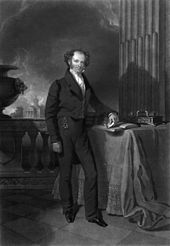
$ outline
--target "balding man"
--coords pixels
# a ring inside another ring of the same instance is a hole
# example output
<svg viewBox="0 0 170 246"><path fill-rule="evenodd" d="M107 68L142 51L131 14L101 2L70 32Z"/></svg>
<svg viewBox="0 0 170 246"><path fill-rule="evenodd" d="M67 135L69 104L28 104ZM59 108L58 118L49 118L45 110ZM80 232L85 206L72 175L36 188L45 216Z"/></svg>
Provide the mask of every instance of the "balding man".
<svg viewBox="0 0 170 246"><path fill-rule="evenodd" d="M85 215L87 220L92 223L95 223L103 227L108 226L101 216L98 216L97 180L97 175L94 162L88 140L85 124L85 118L87 114L87 106L90 104L96 111L96 113L110 113L111 109L102 104L98 99L84 74L86 68L89 64L89 53L78 49L76 50L71 50L64 55L65 61L68 67L64 77L53 82L49 90L46 104L45 115L48 131L50 135L53 151L58 153L60 169L60 181L59 188L61 200L62 200L63 212L68 223L74 222L75 217L73 211L73 202L71 182L72 165L73 165L72 161L74 153L76 153L80 161L84 171L85 177L84 195L85 205ZM110 122L115 120L115 114L111 112L109 119Z"/></svg>

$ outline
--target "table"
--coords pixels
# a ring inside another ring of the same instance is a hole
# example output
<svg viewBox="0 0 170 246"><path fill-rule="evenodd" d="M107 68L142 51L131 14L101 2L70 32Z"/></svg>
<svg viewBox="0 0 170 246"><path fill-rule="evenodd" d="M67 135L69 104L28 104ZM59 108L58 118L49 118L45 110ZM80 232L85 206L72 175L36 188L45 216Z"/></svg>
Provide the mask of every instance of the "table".
<svg viewBox="0 0 170 246"><path fill-rule="evenodd" d="M170 184L170 124L155 127L151 126L146 127L142 127L121 131L116 133L107 131L104 126L95 126L89 130L89 139L94 155L98 176L98 189L99 207L105 209L108 214L121 215L132 220L135 220L140 227L144 229L153 229L164 217L170 217L170 207L166 204L170 203L170 195L169 197ZM77 167L73 177L78 171L79 179L78 199L79 203L83 203L83 173L81 168Z"/></svg>

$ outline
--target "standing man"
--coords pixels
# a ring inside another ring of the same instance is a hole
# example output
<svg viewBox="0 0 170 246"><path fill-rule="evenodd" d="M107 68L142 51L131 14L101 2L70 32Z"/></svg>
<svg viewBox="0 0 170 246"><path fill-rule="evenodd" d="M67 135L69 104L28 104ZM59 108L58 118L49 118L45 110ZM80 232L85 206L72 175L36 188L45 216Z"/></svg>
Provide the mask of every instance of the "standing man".
<svg viewBox="0 0 170 246"><path fill-rule="evenodd" d="M46 104L45 115L47 126L51 141L53 151L58 153L60 169L60 180L59 189L63 208L63 212L68 223L74 222L72 189L71 186L72 161L74 153L76 153L82 165L85 175L85 186L84 190L85 208L85 215L88 222L95 223L103 227L107 226L106 222L98 215L97 181L97 175L95 165L89 145L84 122L87 112L88 103L95 109L97 114L102 113L110 113L111 109L102 104L97 98L87 79L84 74L85 70L89 63L89 53L79 49L75 50L71 50L64 55L65 61L68 67L64 77L53 82L49 90ZM114 114L110 114L109 118L110 124L114 119Z"/></svg>

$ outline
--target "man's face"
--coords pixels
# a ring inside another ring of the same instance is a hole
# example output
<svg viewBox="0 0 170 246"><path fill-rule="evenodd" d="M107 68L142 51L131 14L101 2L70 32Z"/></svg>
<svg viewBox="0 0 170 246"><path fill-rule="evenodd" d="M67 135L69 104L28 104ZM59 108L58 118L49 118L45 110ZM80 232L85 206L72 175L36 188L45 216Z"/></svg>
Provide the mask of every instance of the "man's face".
<svg viewBox="0 0 170 246"><path fill-rule="evenodd" d="M70 66L70 67L75 73L82 74L80 73L84 72L85 68L85 55L83 53L79 52L74 52L74 54L70 60L68 62Z"/></svg>

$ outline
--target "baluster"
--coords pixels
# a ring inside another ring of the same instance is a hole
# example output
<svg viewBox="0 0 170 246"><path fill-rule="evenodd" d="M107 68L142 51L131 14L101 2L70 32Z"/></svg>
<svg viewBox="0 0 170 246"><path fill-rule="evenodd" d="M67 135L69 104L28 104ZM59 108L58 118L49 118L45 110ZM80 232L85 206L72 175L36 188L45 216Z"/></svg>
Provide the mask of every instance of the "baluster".
<svg viewBox="0 0 170 246"><path fill-rule="evenodd" d="M40 132L38 132L38 134L36 138L36 147L37 159L36 168L35 166L36 170L41 171L42 171L43 167L43 165L41 159L43 147L43 140Z"/></svg>
<svg viewBox="0 0 170 246"><path fill-rule="evenodd" d="M31 167L30 162L31 164L30 159L31 161L30 156L31 144L31 140L28 134L28 132L25 132L25 133L22 139L22 148L21 163L22 167L24 170L25 171L30 171Z"/></svg>
<svg viewBox="0 0 170 246"><path fill-rule="evenodd" d="M36 144L36 139L38 132L37 134L37 130L32 130L28 132L29 138L30 136L31 144L31 154L30 152L31 160L31 169L34 170L37 162L38 156L37 157Z"/></svg>
<svg viewBox="0 0 170 246"><path fill-rule="evenodd" d="M16 159L17 159L20 166L18 167L21 168L22 168L22 139L24 135L25 132L18 132L17 130L17 133L15 137L15 141L16 145L15 144L16 148L15 146L16 150Z"/></svg>
<svg viewBox="0 0 170 246"><path fill-rule="evenodd" d="M48 166L50 161L50 151L48 142L49 136L46 132L41 132L42 139L43 143L42 150L41 158L41 162L43 166L44 170L48 170Z"/></svg>

